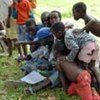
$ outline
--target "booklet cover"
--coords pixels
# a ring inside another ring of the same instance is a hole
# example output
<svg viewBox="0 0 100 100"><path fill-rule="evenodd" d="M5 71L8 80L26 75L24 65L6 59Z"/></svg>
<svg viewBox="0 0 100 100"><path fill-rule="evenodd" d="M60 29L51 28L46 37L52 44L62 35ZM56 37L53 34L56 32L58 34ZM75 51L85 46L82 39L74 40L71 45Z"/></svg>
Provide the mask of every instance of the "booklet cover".
<svg viewBox="0 0 100 100"><path fill-rule="evenodd" d="M35 84L40 82L44 80L46 77L42 76L39 72L33 71L32 72L25 76L26 77L21 78L21 81L23 81L30 84Z"/></svg>

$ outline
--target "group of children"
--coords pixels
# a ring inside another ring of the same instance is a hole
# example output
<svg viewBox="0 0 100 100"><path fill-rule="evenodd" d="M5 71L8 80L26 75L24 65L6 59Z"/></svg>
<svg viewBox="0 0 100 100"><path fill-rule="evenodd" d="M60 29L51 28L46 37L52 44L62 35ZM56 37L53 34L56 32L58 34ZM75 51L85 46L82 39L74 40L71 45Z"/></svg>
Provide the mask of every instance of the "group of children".
<svg viewBox="0 0 100 100"><path fill-rule="evenodd" d="M25 75L29 74L34 70L39 71L39 72L47 77L45 80L39 83L35 86L34 85L25 89L25 92L29 94L33 94L35 90L36 91L48 86L53 86L51 87L59 86L60 82L61 82L64 89L67 92L71 95L79 95L82 99L83 100L100 100L100 96L99 95L96 91L94 93L94 87L98 90L100 90L100 72L99 74L95 67L95 63L98 57L99 47L94 37L93 37L88 33L90 32L99 37L100 37L100 31L99 26L100 28L100 22L95 19L95 18L91 17L86 13L87 9L85 3L81 2L74 4L72 11L73 11L73 15L75 20L77 20L81 18L85 21L85 27L81 29L76 28L78 29L73 28L73 23L69 24L69 23L65 25L61 21L61 13L55 10L50 12L43 12L41 15L41 24L37 25L34 19L35 18L30 18L30 16L24 16L25 15L25 7L21 12L18 10L21 10L20 7L23 8L22 3L22 1L26 3L27 5L28 0L21 0L23 1L18 0L18 1L15 7L17 9L17 13L18 33L19 34L18 38L18 42L16 43L20 54L20 61L25 60L26 61L21 68L25 73ZM27 54L27 50L26 45L30 43L30 54ZM30 6L26 6L28 7L27 11L30 12L31 8ZM12 81L7 81L7 86L8 84L9 83L15 83ZM20 48L21 45L23 48L23 55ZM43 71L48 72L44 74ZM22 15L19 14L23 13L23 17ZM22 17L22 21L21 19L20 17Z"/></svg>

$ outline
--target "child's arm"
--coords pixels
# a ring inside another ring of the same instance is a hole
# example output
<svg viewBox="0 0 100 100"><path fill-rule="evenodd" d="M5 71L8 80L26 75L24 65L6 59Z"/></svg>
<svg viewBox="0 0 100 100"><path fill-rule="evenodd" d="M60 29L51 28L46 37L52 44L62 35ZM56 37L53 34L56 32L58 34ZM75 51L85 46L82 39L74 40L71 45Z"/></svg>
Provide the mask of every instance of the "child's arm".
<svg viewBox="0 0 100 100"><path fill-rule="evenodd" d="M86 25L86 26L82 28L79 32L80 33L84 31L84 30L89 31L90 31L91 26L93 26L95 22L96 21L92 19L92 20L89 21Z"/></svg>
<svg viewBox="0 0 100 100"><path fill-rule="evenodd" d="M48 50L46 47L42 46L37 49L37 50L30 54L33 59L37 58L41 58L45 56L47 54Z"/></svg>
<svg viewBox="0 0 100 100"><path fill-rule="evenodd" d="M29 0L31 3L32 8L36 8L36 4L37 4L36 0Z"/></svg>
<svg viewBox="0 0 100 100"><path fill-rule="evenodd" d="M66 57L66 59L70 61L74 61L75 58L79 50L79 47L73 39L69 38L68 40L68 37L65 41L65 44L68 49L71 50L70 52Z"/></svg>

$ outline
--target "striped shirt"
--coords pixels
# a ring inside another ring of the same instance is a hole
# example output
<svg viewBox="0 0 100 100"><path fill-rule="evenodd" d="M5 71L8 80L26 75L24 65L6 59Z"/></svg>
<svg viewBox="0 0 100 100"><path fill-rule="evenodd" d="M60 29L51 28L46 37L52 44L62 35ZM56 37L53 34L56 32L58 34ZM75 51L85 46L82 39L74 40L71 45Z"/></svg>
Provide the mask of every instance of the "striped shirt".
<svg viewBox="0 0 100 100"><path fill-rule="evenodd" d="M70 52L66 57L66 59L70 61L74 61L75 58L79 50L80 49L85 45L88 43L93 42L95 42L95 40L91 35L86 32L85 31L77 34L78 33L73 33L73 30L75 29L71 29L67 31L66 32L65 37L65 41L64 39L66 47L70 50L72 50Z"/></svg>

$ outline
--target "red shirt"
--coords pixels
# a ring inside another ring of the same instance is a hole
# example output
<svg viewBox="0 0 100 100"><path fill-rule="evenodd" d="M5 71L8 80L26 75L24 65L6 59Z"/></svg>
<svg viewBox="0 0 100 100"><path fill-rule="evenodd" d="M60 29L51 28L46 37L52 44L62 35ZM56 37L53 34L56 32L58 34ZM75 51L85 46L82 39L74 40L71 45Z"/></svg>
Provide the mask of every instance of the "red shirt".
<svg viewBox="0 0 100 100"><path fill-rule="evenodd" d="M21 2L17 3L16 6L17 13L18 15L17 20L17 24L21 25L24 24L25 24L25 22L29 19L29 15L31 8L31 6L29 0L21 0Z"/></svg>

